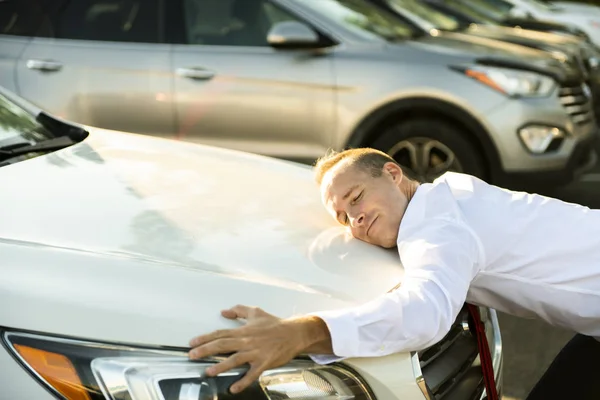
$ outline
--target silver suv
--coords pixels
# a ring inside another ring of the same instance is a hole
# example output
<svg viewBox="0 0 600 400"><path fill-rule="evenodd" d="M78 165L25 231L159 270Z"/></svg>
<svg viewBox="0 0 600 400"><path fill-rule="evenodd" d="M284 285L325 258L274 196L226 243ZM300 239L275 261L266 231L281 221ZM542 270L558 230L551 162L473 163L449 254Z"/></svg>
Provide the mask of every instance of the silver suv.
<svg viewBox="0 0 600 400"><path fill-rule="evenodd" d="M313 160L330 148L372 146L390 153L422 180L430 180L447 170L468 172L498 184L515 187L518 182L567 183L596 161L591 145L597 130L587 86L580 71L542 51L488 39L479 43L428 35L365 0L114 0L4 0L0 4L0 83L46 110L81 123L105 128L175 138L291 159Z"/></svg>

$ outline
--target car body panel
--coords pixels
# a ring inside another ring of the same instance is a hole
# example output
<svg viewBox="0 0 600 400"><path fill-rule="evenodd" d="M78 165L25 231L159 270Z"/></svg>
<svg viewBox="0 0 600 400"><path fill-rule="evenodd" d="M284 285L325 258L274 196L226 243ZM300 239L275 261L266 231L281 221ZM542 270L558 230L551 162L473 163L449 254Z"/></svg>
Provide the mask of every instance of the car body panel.
<svg viewBox="0 0 600 400"><path fill-rule="evenodd" d="M174 70L181 68L199 68L215 72L215 77L205 80L197 80L175 75L175 104L178 122L177 138L206 144L258 153L296 158L310 157L323 152L332 145L330 132L335 129L335 78L331 57L327 55L293 51L278 51L270 47L174 45L172 52ZM283 116L286 129L282 129L282 120L273 115Z"/></svg>
<svg viewBox="0 0 600 400"><path fill-rule="evenodd" d="M30 40L29 38L13 37L4 36L0 35L0 80L3 84L5 88L14 92L18 92L17 88L16 71L17 61Z"/></svg>
<svg viewBox="0 0 600 400"><path fill-rule="evenodd" d="M282 161L138 135L128 135L90 128L91 136L82 143L54 153L1 168L0 182L5 189L0 194L0 218L6 222L0 229L0 246L5 266L0 288L4 303L17 306L0 309L1 324L11 328L105 342L186 348L191 337L216 329L238 325L219 316L219 310L241 303L259 306L280 317L359 304L389 290L400 282L404 273L395 250L385 250L353 239L326 213L320 202L319 193L310 168ZM379 398L420 398L421 394L416 384L408 352L377 359L346 360L348 364L361 373ZM10 374L17 382L26 379L2 353L0 361L10 364Z"/></svg>
<svg viewBox="0 0 600 400"><path fill-rule="evenodd" d="M287 314L308 311L302 300L317 296L322 306L338 306L364 301L395 286L401 278L402 270L395 250L384 250L350 238L321 205L318 190L310 169L288 163L159 140L140 136L130 140L127 136L95 131L89 140L52 154L3 168L0 175L4 189L1 195L1 219L9 222L0 228L0 239L7 252L7 263L18 258L8 257L14 250L34 253L47 251L59 258L89 259L98 269L96 281L111 280L123 274L118 280L141 279L143 267L188 286L194 279L215 284L205 285L216 296L225 284L239 287L231 292L232 299L223 298L205 306L212 308L238 302L249 295L241 287L262 287L251 296L264 297L269 290L298 293L298 310L278 310ZM65 270L56 275L56 285L67 276L76 276L85 263L60 261L53 265L30 265L49 277L40 281L40 286L48 285L53 267ZM195 294L174 289L165 289L165 299ZM82 296L86 285L74 285L70 290L65 279L65 291L72 290ZM36 175L36 183L21 188L19 182ZM43 322L41 315L28 321L33 327ZM140 305L149 300L125 294ZM155 342L182 346L164 338ZM367 269L363 268L365 260L377 260ZM45 193L43 203L35 194ZM236 243L236 248L229 251L229 243ZM106 296L100 291L88 296ZM214 297L205 291L196 295ZM39 214L34 218L31 213L32 208ZM81 208L95 211L81 213ZM31 318L26 314L14 318ZM160 279L147 281L156 284ZM101 264L108 264L103 272Z"/></svg>
<svg viewBox="0 0 600 400"><path fill-rule="evenodd" d="M172 89L173 79L170 69L170 53L168 45L136 43L115 43L95 41L41 38L33 38L17 62L17 83L20 95L33 101L40 107L62 117L81 123L113 129L138 132L151 135L170 135L174 132L175 121L172 101L173 97ZM29 68L30 63L37 60L57 62L61 69L54 71L42 71Z"/></svg>

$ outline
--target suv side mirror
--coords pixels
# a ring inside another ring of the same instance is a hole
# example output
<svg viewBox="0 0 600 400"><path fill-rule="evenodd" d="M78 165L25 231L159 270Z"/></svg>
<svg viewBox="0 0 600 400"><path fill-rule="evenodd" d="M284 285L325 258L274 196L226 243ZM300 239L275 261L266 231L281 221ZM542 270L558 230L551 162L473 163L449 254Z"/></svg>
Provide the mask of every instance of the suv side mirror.
<svg viewBox="0 0 600 400"><path fill-rule="evenodd" d="M283 21L275 24L270 30L267 37L268 44L273 47L287 49L309 48L313 48L318 46L320 42L319 37L316 32L307 25L297 21Z"/></svg>

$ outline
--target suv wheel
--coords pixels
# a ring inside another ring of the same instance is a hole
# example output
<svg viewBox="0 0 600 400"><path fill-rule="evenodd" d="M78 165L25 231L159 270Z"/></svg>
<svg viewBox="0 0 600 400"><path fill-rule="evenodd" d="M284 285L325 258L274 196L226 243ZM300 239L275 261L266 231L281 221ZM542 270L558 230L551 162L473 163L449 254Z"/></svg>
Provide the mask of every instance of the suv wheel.
<svg viewBox="0 0 600 400"><path fill-rule="evenodd" d="M467 173L483 179L485 175L485 170L483 161L475 146L452 124L441 120L411 119L395 125L386 131L373 142L371 146L387 153L405 168L407 175L411 178L423 182L431 182L444 173L449 171Z"/></svg>

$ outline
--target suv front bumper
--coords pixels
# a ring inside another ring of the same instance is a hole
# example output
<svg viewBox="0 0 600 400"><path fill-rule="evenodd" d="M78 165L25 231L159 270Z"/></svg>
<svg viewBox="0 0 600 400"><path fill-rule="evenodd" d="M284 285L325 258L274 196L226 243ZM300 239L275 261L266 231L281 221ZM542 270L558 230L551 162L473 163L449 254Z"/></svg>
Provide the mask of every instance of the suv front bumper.
<svg viewBox="0 0 600 400"><path fill-rule="evenodd" d="M537 187L562 186L575 180L595 165L597 157L594 147L599 135L596 119L593 114L591 96L587 95L581 86L558 88L555 93L547 98L511 99L486 114L486 122L492 140L497 150L499 158L497 165L491 165L490 179L493 184L517 189ZM565 135L559 146L551 151L541 154L534 154L527 149L519 136L519 132L522 128L536 125L560 129Z"/></svg>
<svg viewBox="0 0 600 400"><path fill-rule="evenodd" d="M566 163L563 167L545 170L518 172L508 172L504 171L499 168L492 172L492 180L494 184L514 188L528 188L526 189L553 187L566 185L576 180L589 171L596 165L598 156L596 150L596 146L600 141L598 137L600 133L597 132L588 138L576 144L571 154Z"/></svg>

